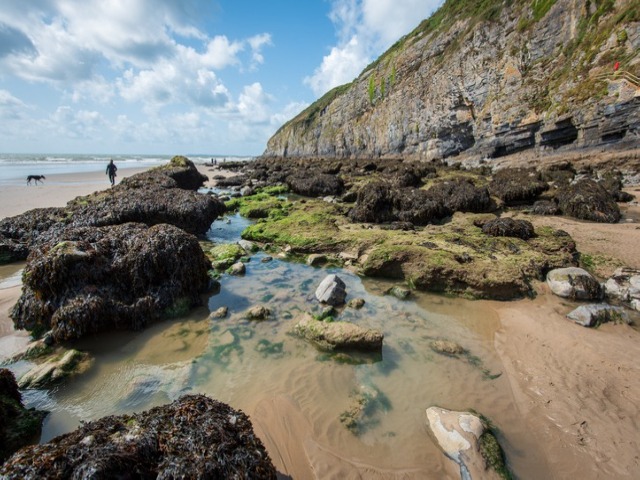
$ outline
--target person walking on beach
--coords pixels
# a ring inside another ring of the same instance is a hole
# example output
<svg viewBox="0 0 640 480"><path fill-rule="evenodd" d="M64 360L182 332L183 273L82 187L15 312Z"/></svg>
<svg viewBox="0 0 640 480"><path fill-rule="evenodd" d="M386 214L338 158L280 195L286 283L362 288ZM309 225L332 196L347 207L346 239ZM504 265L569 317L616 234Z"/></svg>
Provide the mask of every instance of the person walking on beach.
<svg viewBox="0 0 640 480"><path fill-rule="evenodd" d="M113 159L110 159L110 161L106 169L106 173L109 177L110 182L112 187L115 183L115 180L117 168L113 161Z"/></svg>

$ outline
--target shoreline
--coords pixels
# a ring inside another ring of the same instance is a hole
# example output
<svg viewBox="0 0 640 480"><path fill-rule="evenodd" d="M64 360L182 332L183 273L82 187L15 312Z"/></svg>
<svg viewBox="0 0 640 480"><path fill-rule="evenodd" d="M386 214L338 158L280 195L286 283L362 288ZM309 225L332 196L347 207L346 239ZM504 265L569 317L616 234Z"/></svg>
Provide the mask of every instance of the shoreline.
<svg viewBox="0 0 640 480"><path fill-rule="evenodd" d="M517 408L550 468L554 478L564 478L570 475L595 478L622 477L632 478L640 474L640 461L635 455L637 448L635 441L640 431L640 385L637 381L640 370L637 360L640 350L640 332L635 328L622 325L604 325L597 329L583 328L563 317L573 305L552 295L543 283L538 283L536 298L504 302L478 300L496 312L500 324L492 342L500 359ZM302 475L313 472L306 449L313 447L313 431L286 397L257 402L251 413L257 433L267 447L274 463L281 474ZM640 228L637 223L597 224L560 217L525 216L537 226L550 225L568 231L576 242L578 251L587 255L604 255L616 258L631 267L640 268ZM77 197L110 188L105 174L99 172L52 175L44 185L0 190L0 217L17 215L33 208L60 206ZM20 295L20 286L0 287L0 362L8 351L23 349L30 338L24 331L14 331L8 312ZM234 175L199 163L197 169L211 179L204 185L211 186L212 175ZM147 169L120 169L118 180ZM640 206L629 206L630 216L640 216Z"/></svg>

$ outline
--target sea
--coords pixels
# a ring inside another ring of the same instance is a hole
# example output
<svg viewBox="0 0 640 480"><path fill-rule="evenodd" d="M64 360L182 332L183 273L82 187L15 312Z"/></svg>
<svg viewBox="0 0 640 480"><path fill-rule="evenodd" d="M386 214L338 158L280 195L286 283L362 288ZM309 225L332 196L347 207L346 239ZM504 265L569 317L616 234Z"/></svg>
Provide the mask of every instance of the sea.
<svg viewBox="0 0 640 480"><path fill-rule="evenodd" d="M86 173L104 171L111 158L119 169L136 168L146 168L167 163L174 155L138 155L116 154L20 154L0 153L0 186L7 185L20 185L24 183L28 175L45 175L79 173ZM211 163L212 160L221 163L225 161L247 161L255 158L250 156L199 155L185 155L196 164Z"/></svg>

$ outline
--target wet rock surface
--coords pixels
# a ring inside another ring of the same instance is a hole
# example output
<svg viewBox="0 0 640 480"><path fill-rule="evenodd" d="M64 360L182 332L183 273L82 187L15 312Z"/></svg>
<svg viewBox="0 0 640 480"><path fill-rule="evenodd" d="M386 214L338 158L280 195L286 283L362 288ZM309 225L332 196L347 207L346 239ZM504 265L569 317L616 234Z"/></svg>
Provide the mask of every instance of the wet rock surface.
<svg viewBox="0 0 640 480"><path fill-rule="evenodd" d="M128 223L122 225L92 228L88 227L66 229L54 240L40 244L32 250L24 271L22 295L10 313L16 327L36 332L52 331L53 338L58 341L80 338L87 333L123 329L141 329L149 322L165 316L175 315L201 303L200 294L208 289L209 283L207 272L210 265L195 237L173 226L161 224L150 227L142 224Z"/></svg>
<svg viewBox="0 0 640 480"><path fill-rule="evenodd" d="M75 431L55 438L48 443L24 448L12 456L0 469L3 478L16 479L117 478L215 478L276 479L276 471L262 443L255 435L248 417L242 412L202 395L188 395L170 404L132 415L110 416L84 424Z"/></svg>
<svg viewBox="0 0 640 480"><path fill-rule="evenodd" d="M40 434L42 421L46 413L32 409L27 409L23 406L21 394L18 389L18 385L12 372L1 367L0 372L0 464L14 452L25 445L35 441Z"/></svg>

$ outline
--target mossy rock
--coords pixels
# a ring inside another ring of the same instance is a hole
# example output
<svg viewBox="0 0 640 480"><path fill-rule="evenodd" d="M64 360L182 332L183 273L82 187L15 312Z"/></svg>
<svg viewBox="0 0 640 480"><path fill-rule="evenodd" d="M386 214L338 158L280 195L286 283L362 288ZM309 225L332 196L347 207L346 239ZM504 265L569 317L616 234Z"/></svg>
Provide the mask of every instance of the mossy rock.
<svg viewBox="0 0 640 480"><path fill-rule="evenodd" d="M240 258L246 254L245 250L238 244L227 243L229 244L221 244L216 246L209 250L209 253L212 258L214 262L214 266L218 267L215 262L226 262L230 261L229 265L233 263Z"/></svg>

